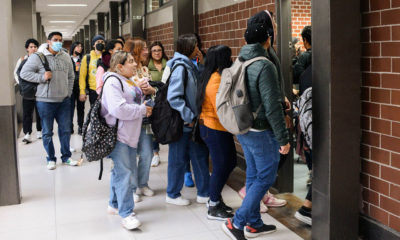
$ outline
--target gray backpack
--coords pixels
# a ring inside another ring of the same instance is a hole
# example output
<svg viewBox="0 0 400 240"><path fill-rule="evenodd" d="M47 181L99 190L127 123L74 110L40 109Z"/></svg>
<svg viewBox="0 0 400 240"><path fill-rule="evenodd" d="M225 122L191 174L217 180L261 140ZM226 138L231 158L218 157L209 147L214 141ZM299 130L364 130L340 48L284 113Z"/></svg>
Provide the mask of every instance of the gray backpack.
<svg viewBox="0 0 400 240"><path fill-rule="evenodd" d="M253 122L261 108L261 104L257 109L256 113L252 112L246 85L246 68L253 63L260 60L265 60L270 61L265 57L258 57L245 61L240 61L238 57L231 67L223 70L221 77L221 81L216 98L216 102L217 114L220 122L225 129L234 135L247 133L252 126Z"/></svg>
<svg viewBox="0 0 400 240"><path fill-rule="evenodd" d="M302 93L301 97L297 100L295 105L297 109L297 113L299 117L299 121L300 127L305 139L308 145L312 150L312 89L313 88L309 87Z"/></svg>

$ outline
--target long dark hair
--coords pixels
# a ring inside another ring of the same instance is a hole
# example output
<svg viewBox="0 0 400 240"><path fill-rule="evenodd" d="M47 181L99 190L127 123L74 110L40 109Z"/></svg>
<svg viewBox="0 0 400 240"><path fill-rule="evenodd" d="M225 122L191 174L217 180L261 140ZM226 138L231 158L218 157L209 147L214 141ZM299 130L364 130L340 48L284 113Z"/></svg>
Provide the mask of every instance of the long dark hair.
<svg viewBox="0 0 400 240"><path fill-rule="evenodd" d="M165 52L165 50L161 42L160 41L156 41L152 43L148 49L149 49L149 58L152 59L152 56L151 51L154 46L159 46L162 50L162 59L164 59L168 61L168 57Z"/></svg>
<svg viewBox="0 0 400 240"><path fill-rule="evenodd" d="M79 45L83 46L82 47L82 51L79 55L79 57L82 57L82 53L84 52L83 45L81 42L77 41L73 43L72 44L70 48L70 55L72 56L74 53L75 48Z"/></svg>
<svg viewBox="0 0 400 240"><path fill-rule="evenodd" d="M228 46L222 45L217 45L209 48L207 52L207 57L205 61L204 69L202 73L200 78L200 82L198 85L197 96L196 100L199 113L201 112L201 108L204 101L206 87L212 74L217 71L220 75L224 69L229 67L232 65L232 61L231 57L232 51Z"/></svg>

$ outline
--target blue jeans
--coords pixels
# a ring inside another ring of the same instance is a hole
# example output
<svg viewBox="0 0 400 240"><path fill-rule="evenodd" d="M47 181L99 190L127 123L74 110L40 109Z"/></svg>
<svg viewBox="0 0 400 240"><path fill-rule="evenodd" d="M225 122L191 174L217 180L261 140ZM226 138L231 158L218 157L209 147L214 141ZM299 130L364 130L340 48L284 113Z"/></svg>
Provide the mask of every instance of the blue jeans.
<svg viewBox="0 0 400 240"><path fill-rule="evenodd" d="M196 143L191 140L189 132L183 132L183 136L177 141L169 144L168 167L168 174L167 195L171 198L177 198L181 196L180 192L184 183L184 176L186 169L186 165L191 159L197 190L197 195L201 197L209 197L209 179L210 177L208 165L208 157L209 155L207 147Z"/></svg>
<svg viewBox="0 0 400 240"><path fill-rule="evenodd" d="M154 141L153 142L153 152L155 153L157 153L161 150L160 149L159 143L158 143Z"/></svg>
<svg viewBox="0 0 400 240"><path fill-rule="evenodd" d="M70 110L71 112L71 102L70 98L66 98L63 102L56 103L50 102L45 102L37 101L36 104L42 123L42 138L44 147L47 153L47 161L56 161L54 146L52 137L53 135L53 130L54 120L56 120L58 125L58 132L61 148L61 158L64 163L71 157L70 147L71 125Z"/></svg>
<svg viewBox="0 0 400 240"><path fill-rule="evenodd" d="M152 158L153 156L153 141L152 139L153 135L151 134L146 134L146 128L142 126L141 129L141 133L139 139L138 147L137 151L139 156L139 161L137 165L138 171L138 173L136 177L135 176L134 189L132 190L136 191L137 187L141 188L149 186L148 185L149 177Z"/></svg>
<svg viewBox="0 0 400 240"><path fill-rule="evenodd" d="M267 191L275 181L280 158L279 149L279 145L272 131L254 132L249 131L249 132L243 135L236 135L243 149L247 166L246 173L246 195L240 208L236 212L234 218L234 226L242 230L247 223L254 227L259 227L263 225L260 213L260 202Z"/></svg>
<svg viewBox="0 0 400 240"><path fill-rule="evenodd" d="M221 193L231 173L235 167L237 162L235 145L232 134L228 132L220 131L209 128L203 125L200 125L200 135L203 140L206 144L210 152L212 163L212 173L210 179L210 184L209 188L210 196L210 201L217 202L221 200Z"/></svg>
<svg viewBox="0 0 400 240"><path fill-rule="evenodd" d="M114 167L111 172L110 187L110 194L109 205L119 210L119 215L123 218L127 217L133 212L134 206L133 194L134 192L134 179L137 175L136 154L136 149L131 147L126 144L117 141L116 145L110 156L114 163Z"/></svg>

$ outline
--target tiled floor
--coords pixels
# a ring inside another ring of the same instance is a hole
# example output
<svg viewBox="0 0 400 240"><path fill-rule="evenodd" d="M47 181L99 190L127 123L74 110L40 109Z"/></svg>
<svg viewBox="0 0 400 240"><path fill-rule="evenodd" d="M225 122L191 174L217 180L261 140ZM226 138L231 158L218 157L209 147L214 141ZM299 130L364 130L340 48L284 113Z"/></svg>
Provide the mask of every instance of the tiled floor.
<svg viewBox="0 0 400 240"><path fill-rule="evenodd" d="M220 228L221 222L207 220L205 205L194 203L186 207L168 205L164 202L167 179L166 169L167 165L167 147L161 146L162 162L159 167L151 169L150 186L156 191L156 195L150 198L146 197L134 207L138 217L143 223L139 230L129 231L122 228L119 216L111 216L106 213L108 194L110 161L105 161L105 169L102 181L98 181L99 163L85 163L80 167L72 167L57 165L57 169L53 171L47 170L45 166L45 152L39 139L28 145L22 144L20 138L18 143L21 190L23 198L20 205L0 207L0 240L7 240L37 239L44 240L90 240L115 239L122 240L126 239L149 240L201 240L228 239ZM263 220L267 223L277 224L278 231L270 235L264 236L256 239L291 240L302 239L267 214L263 214ZM231 188L225 187L223 194L226 203L235 208L240 206L241 200ZM79 158L80 138L76 133L72 138L72 146L78 149L78 152L73 154L73 158ZM194 202L196 195L195 189L184 188L182 192L184 196L190 199ZM57 156L59 156L59 147L58 138L55 133L54 139Z"/></svg>

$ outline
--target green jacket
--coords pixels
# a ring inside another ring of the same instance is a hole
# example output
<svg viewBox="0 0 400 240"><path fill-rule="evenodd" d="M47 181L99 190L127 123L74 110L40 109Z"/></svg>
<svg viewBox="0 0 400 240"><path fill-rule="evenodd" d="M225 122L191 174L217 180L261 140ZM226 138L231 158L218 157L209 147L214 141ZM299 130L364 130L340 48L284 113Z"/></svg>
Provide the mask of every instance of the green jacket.
<svg viewBox="0 0 400 240"><path fill-rule="evenodd" d="M151 75L151 80L154 81L161 81L164 70L166 66L167 61L163 57L162 62L162 70L160 71L156 68L154 64L153 59L150 59L148 66L149 71Z"/></svg>
<svg viewBox="0 0 400 240"><path fill-rule="evenodd" d="M252 128L260 130L272 130L279 144L282 146L286 145L289 141L289 134L286 128L282 103L282 93L276 67L271 61L267 61L261 60L254 63L247 67L246 74L246 79L247 87L253 112L256 112L258 107L262 106L253 124ZM258 43L254 44L248 44L241 48L239 57L244 60L249 60L261 56L270 57L266 50Z"/></svg>

